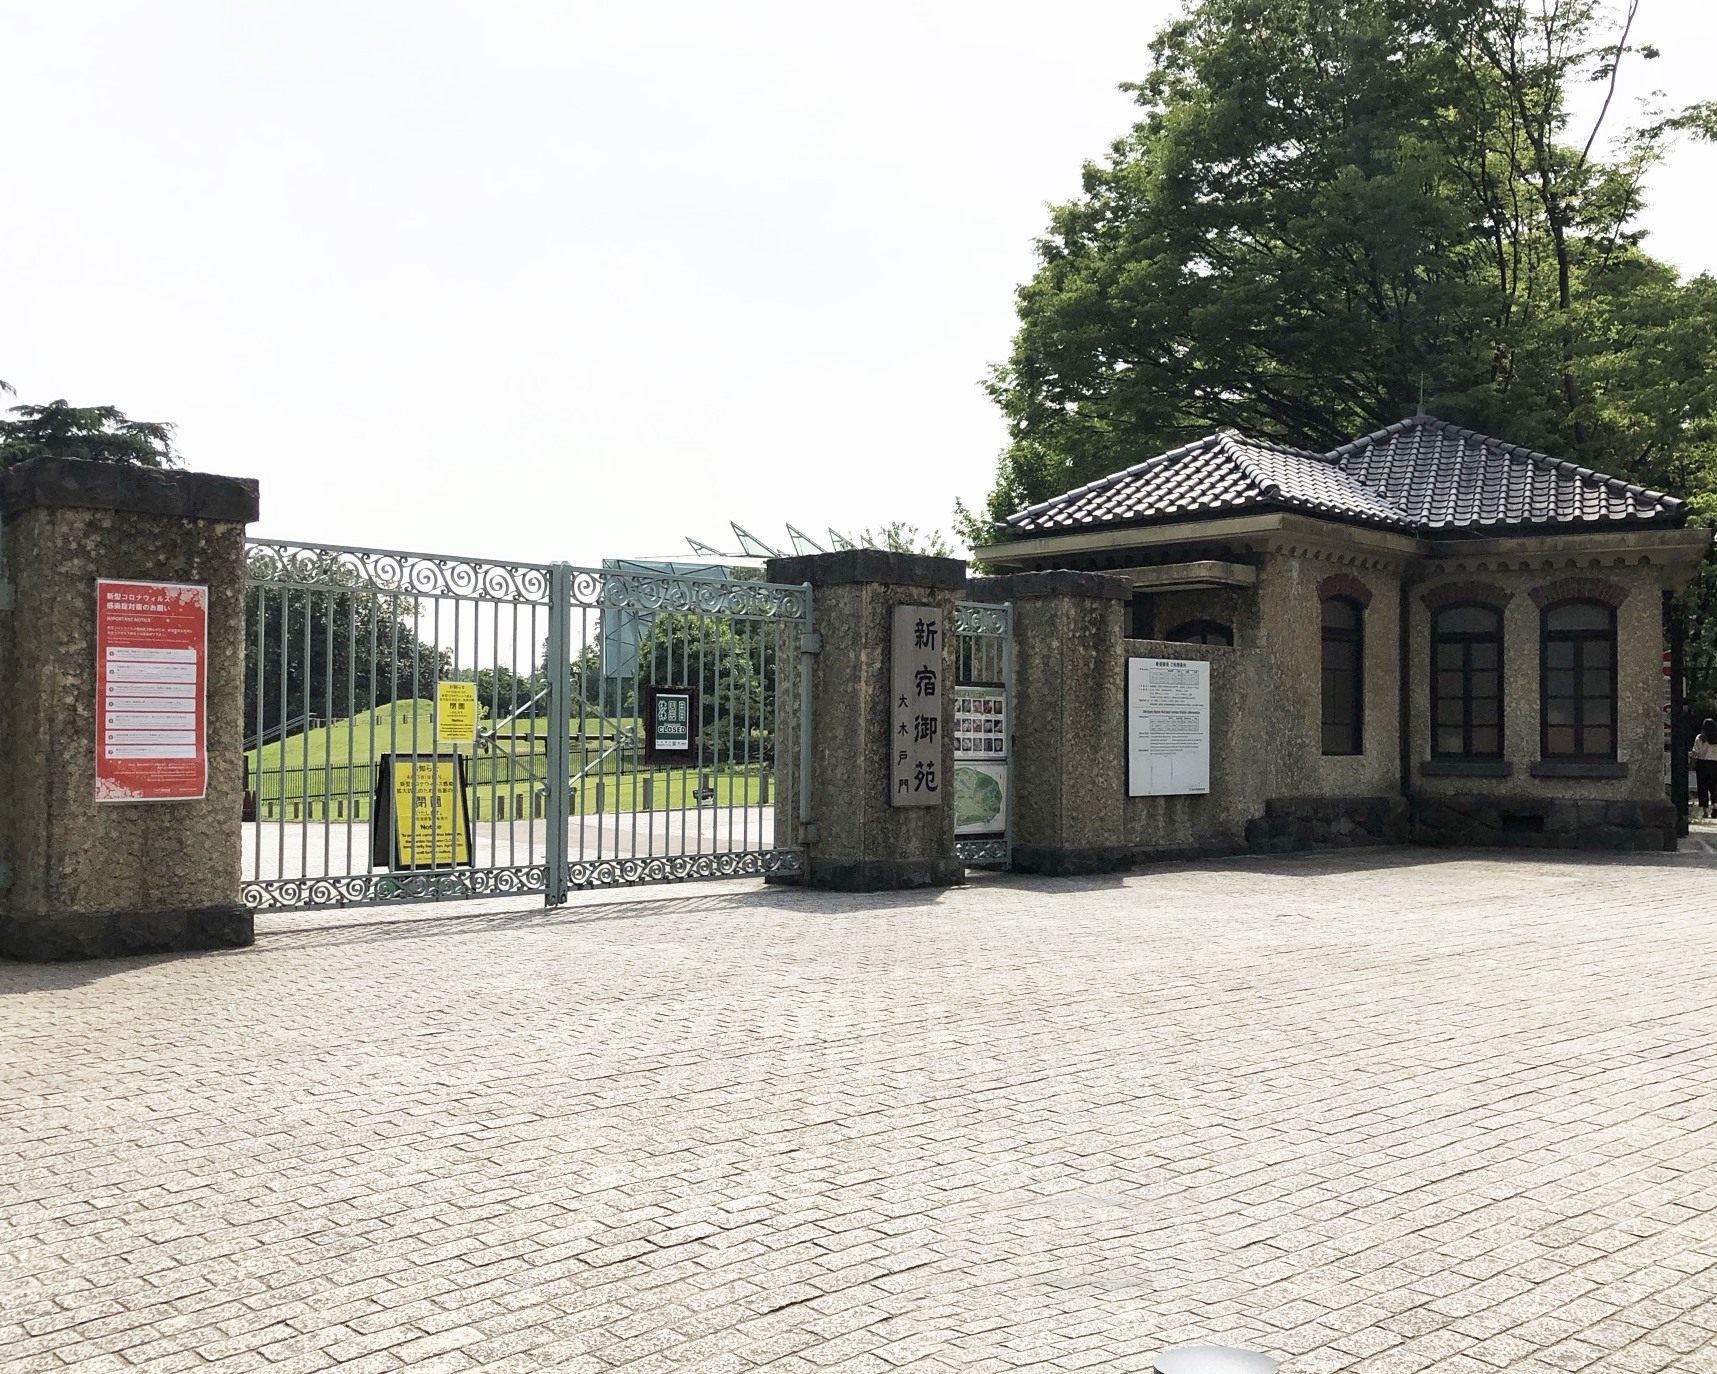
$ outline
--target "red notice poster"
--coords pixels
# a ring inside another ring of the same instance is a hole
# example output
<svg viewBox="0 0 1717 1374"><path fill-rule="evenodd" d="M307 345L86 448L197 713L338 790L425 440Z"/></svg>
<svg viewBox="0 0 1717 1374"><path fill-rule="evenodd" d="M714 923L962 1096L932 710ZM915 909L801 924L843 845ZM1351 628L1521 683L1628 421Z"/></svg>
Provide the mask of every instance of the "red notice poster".
<svg viewBox="0 0 1717 1374"><path fill-rule="evenodd" d="M206 790L206 686L208 590L207 586L98 579L96 585L96 801L194 800L203 798Z"/></svg>

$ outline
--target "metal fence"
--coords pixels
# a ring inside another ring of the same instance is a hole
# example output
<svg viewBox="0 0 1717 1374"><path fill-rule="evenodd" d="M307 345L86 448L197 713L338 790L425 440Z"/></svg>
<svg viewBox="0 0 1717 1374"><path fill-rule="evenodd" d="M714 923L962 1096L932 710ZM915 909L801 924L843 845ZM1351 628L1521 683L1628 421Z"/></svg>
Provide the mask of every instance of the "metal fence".
<svg viewBox="0 0 1717 1374"><path fill-rule="evenodd" d="M252 907L320 907L538 892L554 904L571 889L684 878L797 872L802 859L788 832L802 761L796 711L776 711L781 662L811 623L809 587L269 541L251 542L247 611L245 893ZM674 751L650 756L643 712L665 691L690 706Z"/></svg>
<svg viewBox="0 0 1717 1374"><path fill-rule="evenodd" d="M1005 868L1010 864L1013 825L1012 638L1012 609L1009 603L958 602L956 608L956 667L955 760L956 852L968 867Z"/></svg>

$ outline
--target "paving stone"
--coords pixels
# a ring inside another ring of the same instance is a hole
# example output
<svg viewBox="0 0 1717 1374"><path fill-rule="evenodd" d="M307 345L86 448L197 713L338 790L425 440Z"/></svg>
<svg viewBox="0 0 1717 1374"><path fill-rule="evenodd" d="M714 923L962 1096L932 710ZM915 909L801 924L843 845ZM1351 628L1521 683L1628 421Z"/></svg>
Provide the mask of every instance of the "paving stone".
<svg viewBox="0 0 1717 1374"><path fill-rule="evenodd" d="M214 955L51 967L0 966L0 1369L428 1370L853 1371L1148 1370L1156 1350L1194 1342L1251 1346L1282 1357L1284 1374L1717 1371L1717 854L1527 857L1376 850L1146 870L1102 879L977 878L966 889L862 898L736 884L583 895L558 912L489 905L261 917L256 947Z"/></svg>

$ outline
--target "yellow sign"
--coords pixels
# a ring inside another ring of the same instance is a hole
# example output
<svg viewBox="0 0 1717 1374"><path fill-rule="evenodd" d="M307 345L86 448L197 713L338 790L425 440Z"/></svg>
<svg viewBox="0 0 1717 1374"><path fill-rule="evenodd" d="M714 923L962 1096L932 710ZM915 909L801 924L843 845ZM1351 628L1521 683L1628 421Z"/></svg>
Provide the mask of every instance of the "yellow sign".
<svg viewBox="0 0 1717 1374"><path fill-rule="evenodd" d="M476 683L472 682L440 681L436 687L437 737L441 743L475 744L478 710Z"/></svg>
<svg viewBox="0 0 1717 1374"><path fill-rule="evenodd" d="M458 759L452 756L414 761L395 758L392 769L396 839L396 867L405 869L450 867L469 864L468 819L464 789L459 784Z"/></svg>

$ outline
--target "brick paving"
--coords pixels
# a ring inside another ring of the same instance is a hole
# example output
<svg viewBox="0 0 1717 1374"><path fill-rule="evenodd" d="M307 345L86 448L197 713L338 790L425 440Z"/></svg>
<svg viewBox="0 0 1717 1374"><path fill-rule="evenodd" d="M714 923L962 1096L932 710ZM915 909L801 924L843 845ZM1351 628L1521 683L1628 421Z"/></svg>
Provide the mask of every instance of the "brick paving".
<svg viewBox="0 0 1717 1374"><path fill-rule="evenodd" d="M1717 1371L1717 857L1540 858L1376 852L1163 869L1107 880L982 879L961 891L861 899L730 884L581 898L571 909L272 916L252 951L0 972L0 1370L633 1371L1145 1370L1162 1347L1212 1340L1268 1350L1293 1374L1345 1371Z"/></svg>

